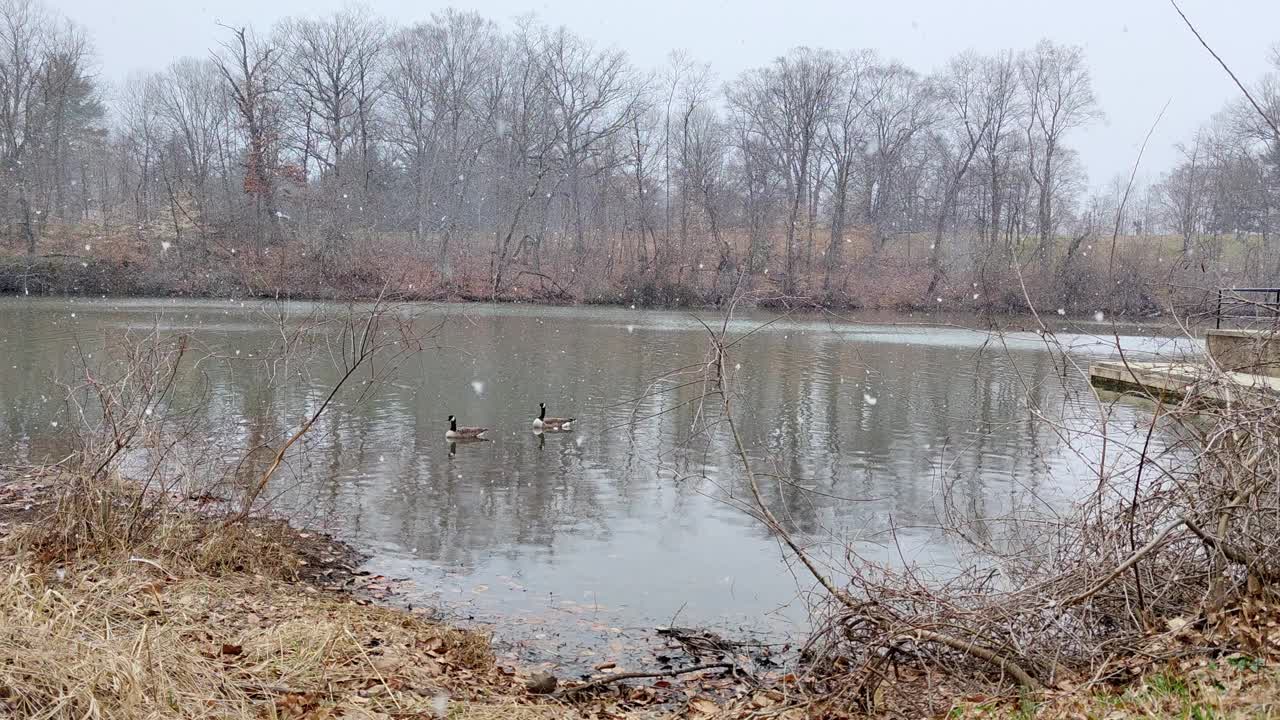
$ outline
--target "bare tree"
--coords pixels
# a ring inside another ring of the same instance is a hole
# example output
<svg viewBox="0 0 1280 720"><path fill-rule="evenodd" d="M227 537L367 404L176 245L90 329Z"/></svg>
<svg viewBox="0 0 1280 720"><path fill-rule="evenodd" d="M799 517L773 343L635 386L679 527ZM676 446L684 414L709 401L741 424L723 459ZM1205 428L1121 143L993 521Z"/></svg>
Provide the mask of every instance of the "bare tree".
<svg viewBox="0 0 1280 720"><path fill-rule="evenodd" d="M622 52L614 50L600 51L562 27L541 33L538 71L550 98L559 144L557 150L567 186L567 197L571 212L573 248L576 255L583 256L587 250L584 198L584 182L590 174L607 169L606 147L622 134L641 110L646 80L638 76Z"/></svg>
<svg viewBox="0 0 1280 720"><path fill-rule="evenodd" d="M380 90L377 64L385 32L380 21L369 18L366 12L351 8L324 19L295 19L286 21L280 31L280 43L285 49L282 64L292 108L303 120L295 144L305 172L311 161L316 163L325 189L323 207L326 220L320 252L324 258L333 258L342 248L353 207L357 214L363 209L370 165L370 125Z"/></svg>
<svg viewBox="0 0 1280 720"><path fill-rule="evenodd" d="M211 204L210 179L216 168L219 137L225 123L222 80L216 63L209 59L184 58L172 64L157 80L156 93L161 118L167 132L174 136L182 152L181 161L174 164L179 183L187 185L194 199L194 208L186 214L198 216L208 212Z"/></svg>
<svg viewBox="0 0 1280 720"><path fill-rule="evenodd" d="M847 219L849 191L860 161L868 144L870 132L867 122L868 109L882 91L885 75L876 71L876 57L870 52L851 53L846 59L838 96L825 128L823 151L826 160L832 171L832 188L830 230L830 239L825 257L824 290L832 290L832 275L841 263Z"/></svg>
<svg viewBox="0 0 1280 720"><path fill-rule="evenodd" d="M942 77L937 80L943 116L942 183L942 195L937 217L930 259L931 271L926 297L932 297L943 276L944 233L956 206L961 186L983 141L996 121L996 109L1000 106L985 95L991 86L985 82L984 61L974 53L966 53L952 59Z"/></svg>
<svg viewBox="0 0 1280 720"><path fill-rule="evenodd" d="M1182 238L1181 254L1185 257L1191 252L1193 241L1203 231L1206 194L1206 172L1202 147L1202 135L1198 133L1189 144L1179 144L1177 148L1182 158L1181 162L1167 173L1158 187L1161 203L1171 225Z"/></svg>
<svg viewBox="0 0 1280 720"><path fill-rule="evenodd" d="M1021 79L1028 99L1029 119L1027 130L1030 172L1037 189L1037 230L1040 242L1039 251L1044 262L1051 261L1055 225L1054 202L1059 180L1058 169L1065 135L1072 130L1086 124L1098 116L1091 80L1082 49L1078 47L1058 45L1043 39L1021 59Z"/></svg>
<svg viewBox="0 0 1280 720"><path fill-rule="evenodd" d="M783 293L790 295L798 288L796 274L800 251L798 241L803 210L807 210L812 200L814 169L820 157L821 132L833 107L838 90L843 82L844 63L833 52L799 48L764 68L746 72L729 90L729 103L734 110L750 120L743 124L756 134L773 155L786 183L789 209L785 227Z"/></svg>
<svg viewBox="0 0 1280 720"><path fill-rule="evenodd" d="M276 177L278 169L278 146L275 124L278 116L277 97L279 90L279 54L274 46L261 44L243 27L229 29L233 38L220 44L220 51L213 52L213 59L226 83L226 88L238 113L242 132L246 140L242 164L244 173L243 189L251 199L253 209L255 246L259 252L275 232L278 222L278 211L276 207Z"/></svg>
<svg viewBox="0 0 1280 720"><path fill-rule="evenodd" d="M980 141L979 148L987 189L987 211L984 215L987 243L982 260L984 270L998 251L999 239L1004 234L1003 213L1006 202L1006 188L1015 180L1012 176L1021 171L1017 156L1025 147L1020 129L1026 125L1021 116L1027 110L1019 81L1019 64L1013 52L1006 51L984 60L983 73L985 112L991 119L990 127Z"/></svg>
<svg viewBox="0 0 1280 720"><path fill-rule="evenodd" d="M231 28L206 62L185 58L119 94L108 122L87 36L35 0L0 0L0 159L9 175L0 192L0 208L13 244L34 258L40 237L54 228L64 248L78 245L72 225L90 222L186 248L197 234L207 261L248 237L260 253L279 243L278 264L253 269L273 290L345 284L370 290L394 273L418 275L419 290L496 297L519 289L562 299L653 293L651 300L714 301L743 261L747 283L778 282L783 298L820 292L819 302L919 303L945 294L939 286L980 282L982 303L1021 303L1006 291L1020 237L1036 236L1040 270L1030 289L1058 303L1066 261L1087 253L1085 229L1103 206L1082 204L1087 188L1070 135L1098 115L1082 50L1044 42L1025 52L957 56L933 77L860 51L796 48L719 88L710 67L678 52L657 76L641 72L620 52L526 18L507 29L471 12L444 11L419 24L393 29L363 9L284 20L263 40L248 28ZM1182 236L1184 270L1192 257L1221 277L1260 277L1280 264L1280 147L1269 125L1280 116L1280 81L1269 75L1248 88L1251 101L1225 107L1163 179L1147 208L1128 202L1121 235L1167 230ZM1076 261L1071 282L1096 293L1093 263ZM1153 247L1118 243L1126 262ZM896 295L878 290L884 273L896 273ZM1245 260L1229 274L1232 242ZM1054 242L1069 230L1064 252Z"/></svg>
<svg viewBox="0 0 1280 720"><path fill-rule="evenodd" d="M912 195L909 191L913 146L921 134L937 121L937 88L914 71L900 64L894 63L877 69L879 89L868 106L870 141L865 152L863 215L872 232L876 251L883 250L892 230L901 228L910 213L900 206L895 210L894 204Z"/></svg>

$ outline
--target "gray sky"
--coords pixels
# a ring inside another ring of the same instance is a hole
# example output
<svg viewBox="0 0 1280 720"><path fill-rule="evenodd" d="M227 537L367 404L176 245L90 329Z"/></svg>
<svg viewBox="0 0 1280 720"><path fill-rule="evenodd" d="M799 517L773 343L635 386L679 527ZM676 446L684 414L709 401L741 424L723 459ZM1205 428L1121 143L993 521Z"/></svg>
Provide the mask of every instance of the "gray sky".
<svg viewBox="0 0 1280 720"><path fill-rule="evenodd" d="M599 44L620 47L641 67L658 68L670 50L680 48L711 65L723 81L801 44L834 49L870 48L925 72L941 67L955 52L1028 48L1041 37L1084 46L1105 120L1072 136L1070 143L1080 150L1093 185L1101 185L1130 168L1143 137L1166 101L1172 101L1142 161L1144 174L1153 177L1174 161L1173 144L1187 137L1237 92L1224 72L1196 42L1166 0L885 0L758 1L642 0L617 4L592 0L478 0L465 4L431 0L377 0L366 5L397 24L415 21L449 5L475 10L502 24L531 11L547 24L564 25ZM105 77L118 81L134 70L156 70L181 55L204 55L223 31L214 23L250 24L263 31L284 15L324 15L345 5L344 0L225 0L187 4L177 0L53 0L53 6L91 31ZM1270 47L1280 41L1280 0L1181 0L1181 5L1206 38L1244 81L1252 82L1266 70Z"/></svg>

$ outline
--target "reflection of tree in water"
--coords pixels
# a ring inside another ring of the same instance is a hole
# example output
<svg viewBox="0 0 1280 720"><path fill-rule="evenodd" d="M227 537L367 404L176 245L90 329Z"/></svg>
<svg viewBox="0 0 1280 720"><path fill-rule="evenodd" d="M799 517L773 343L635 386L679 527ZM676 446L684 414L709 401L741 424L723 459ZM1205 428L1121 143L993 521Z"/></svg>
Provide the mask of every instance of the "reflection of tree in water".
<svg viewBox="0 0 1280 720"><path fill-rule="evenodd" d="M418 356L368 402L327 416L278 479L279 510L443 565L472 567L490 557L553 559L569 539L611 541L620 527L642 521L641 542L657 542L667 530L719 521L758 541L767 531L733 504L744 492L727 432L717 422L715 403L708 403L696 429L698 385L633 402L659 373L703 360L707 342L701 328L640 323L638 327L585 321L571 313L556 317L514 313L472 318L449 325L438 349ZM1072 461L1056 434L1028 410L1028 403L1050 415L1079 406L1092 413L1092 397L1057 376L1048 353L932 342L925 334L886 341L859 328L837 332L780 326L755 335L733 353L741 364L737 421L762 470L778 477L764 487L773 512L808 536L873 534L890 526L936 526L940 480L948 480L968 517L975 522L1013 512L1029 490L1053 490ZM232 332L220 312L191 321L224 358L181 391L200 406L220 448L231 454L277 445L336 378L322 352L298 375L268 377L246 357L273 342L270 328L238 321ZM36 390L51 372L69 372L65 338L30 343L19 370L3 369L4 425L13 437L47 438L48 415ZM585 420L575 433L534 438L527 427L539 401ZM494 428L494 442L460 447L452 458L442 435L449 414ZM261 473L269 453L258 451L240 469L242 482ZM14 317L18 331L37 333L48 318ZM128 316L103 313L84 319L90 328Z"/></svg>
<svg viewBox="0 0 1280 720"><path fill-rule="evenodd" d="M813 535L854 531L874 534L891 526L935 528L939 525L939 490L950 486L974 530L989 534L998 531L983 524L986 519L1012 516L1047 486L1076 481L1071 475L1055 479L1050 454L1061 453L1061 442L1050 423L1056 409L1068 416L1077 415L1076 405L1094 406L1091 394L1077 395L1079 380L1059 378L1047 352L1007 352L996 345L978 351L925 344L823 343L805 363L780 334L759 336L751 347L736 354L748 365L738 386L751 390L736 401L738 423L750 447L760 448L759 472L775 475L778 481L768 485L765 497L774 513L800 532ZM719 462L730 455L727 437L707 441ZM1073 451L1097 455L1101 445L1086 438ZM767 375L778 367L795 368L796 372ZM1037 416L1031 409L1041 409L1049 420Z"/></svg>

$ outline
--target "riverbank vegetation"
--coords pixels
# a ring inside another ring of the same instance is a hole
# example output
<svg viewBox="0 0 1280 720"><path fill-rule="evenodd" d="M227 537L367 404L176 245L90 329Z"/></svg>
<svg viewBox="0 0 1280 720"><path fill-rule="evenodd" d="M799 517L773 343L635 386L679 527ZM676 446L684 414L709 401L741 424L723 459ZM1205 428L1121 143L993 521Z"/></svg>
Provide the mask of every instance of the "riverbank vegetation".
<svg viewBox="0 0 1280 720"><path fill-rule="evenodd" d="M412 611L371 607L346 584L353 560L341 545L272 519L307 463L307 434L329 432L352 407L366 400L424 340L407 307L383 303L359 311L336 308L290 317L281 303L278 338L241 361L273 379L273 393L303 393L309 412L269 432L218 442L227 432L207 427L199 384L175 379L227 359L176 332L113 337L92 364L87 355L63 381L75 451L65 460L5 486L0 502L7 525L0 561L8 585L0 594L5 632L0 638L2 699L17 717L380 717L626 717L668 713L697 718L909 716L913 717L1070 716L1106 708L1101 717L1185 712L1192 718L1268 713L1280 644L1275 598L1280 421L1274 396L1243 392L1230 406L1206 405L1194 393L1176 404L1150 397L1153 420L1140 438L1106 436L1108 423L1061 429L1066 440L1103 433L1108 451L1102 459L1081 451L1097 478L1092 491L1069 508L1023 506L996 518L964 506L942 477L941 530L969 544L971 552L944 576L911 562L878 563L843 542L833 554L798 537L778 499L782 485L801 486L768 451L747 445L735 427L736 354L747 342L710 327L707 361L666 379L677 386L694 381L707 389L690 436L716 432L735 446L745 486L732 502L760 523L810 572L823 594L813 596L811 627L795 654L780 654L765 670L723 643L714 661L668 659L669 668L640 668L634 681L614 667L597 667L589 693L497 662L484 637L440 625ZM337 385L311 379L314 362L337 364ZM1051 408L1031 408L1052 423Z"/></svg>
<svg viewBox="0 0 1280 720"><path fill-rule="evenodd" d="M0 85L6 181L0 189L0 291L315 297L375 296L388 286L413 297L680 304L721 302L742 271L762 300L846 307L964 307L1007 312L1038 305L1078 313L1149 314L1202 301L1200 288L1263 283L1280 265L1274 206L1275 138L1241 105L1228 106L1182 147L1184 159L1148 187L1131 187L1124 179L1090 190L1071 141L1102 118L1084 50L1045 41L991 54L963 53L934 69L908 68L886 52L801 47L730 78L680 52L659 68L638 68L625 54L529 19L504 26L471 12L446 10L401 27L354 8L324 17L289 17L270 27L225 27L216 45L112 87L94 69L93 34L36 0L12 0L0 6L7 50L26 80ZM1257 83L1262 112L1280 115L1270 75Z"/></svg>
<svg viewBox="0 0 1280 720"><path fill-rule="evenodd" d="M1280 402L1268 385L1245 386L1208 359L1204 377L1179 398L1135 394L1153 413L1146 431L1118 437L1107 416L1134 397L1099 394L1097 420L1079 424L1026 400L1040 421L1053 424L1066 446L1093 475L1084 495L1065 508L1040 500L996 516L966 504L946 475L939 475L939 530L968 546L970 553L942 567L911 560L899 549L894 561L877 561L862 550L863 542L831 537L835 550L797 535L775 497L805 481L783 470L786 461L746 444L735 423L735 354L744 338L728 334L732 303L723 323L707 327L708 349L704 364L677 373L670 383L699 382L705 388L694 431L727 434L745 477L747 494L733 502L770 531L820 592L800 664L818 707L856 707L863 712L966 716L1130 716L1237 717L1268 716L1275 712L1276 663L1280 658L1280 572L1276 565L1280 534L1275 508L1280 505ZM1064 375L1083 371L1044 326L1042 339L1061 359ZM1004 699L953 704L965 694ZM1226 403L1213 399L1222 387L1231 388ZM1006 695L1010 686L1020 688L1016 703ZM1026 387L1045 380L1027 376Z"/></svg>
<svg viewBox="0 0 1280 720"><path fill-rule="evenodd" d="M500 672L484 636L449 629L418 614L381 608L320 586L317 580L344 568L350 553L279 523L251 522L228 525L167 500L161 517L144 533L126 531L134 509L158 502L141 496L136 485L112 482L96 488L64 474L40 471L4 485L5 500L27 501L51 496L50 505L4 536L0 598L0 703L9 717L80 718L285 718L431 716L476 718L550 716L516 708L513 678ZM110 521L116 534L66 544L68 526L98 527ZM98 491L90 503L71 498L64 485Z"/></svg>

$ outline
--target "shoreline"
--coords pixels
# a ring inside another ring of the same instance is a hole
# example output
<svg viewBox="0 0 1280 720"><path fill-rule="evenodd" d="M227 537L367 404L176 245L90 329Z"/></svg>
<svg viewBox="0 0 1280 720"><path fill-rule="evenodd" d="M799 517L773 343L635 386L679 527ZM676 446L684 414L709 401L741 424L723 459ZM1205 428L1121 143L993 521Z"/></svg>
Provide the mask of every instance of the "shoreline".
<svg viewBox="0 0 1280 720"><path fill-rule="evenodd" d="M1268 709L1280 686L1280 674L1268 658L1234 654L1210 663L1197 653L1174 665L1138 657L1118 659L1112 670L1120 679L1074 685L1068 677L1033 701L996 683L977 665L969 681L933 677L925 658L904 662L871 698L861 699L807 681L803 662L752 662L731 645L661 661L657 668L603 663L577 677L561 677L502 661L487 634L454 626L421 608L399 608L387 599L394 581L358 569L364 555L330 534L299 529L279 519L253 518L217 552L216 563L193 564L184 543L167 556L149 546L104 554L74 544L58 552L40 539L42 523L56 525L68 475L55 467L0 468L0 567L9 579L0 596L0 704L21 718L58 701L68 711L52 717L80 716L95 702L102 717L286 717L451 718L467 720L611 717L621 720L644 717L739 720L764 713L781 719L905 716L964 718L1080 717L1254 717ZM202 510L204 498L178 498L179 516L203 537L225 530L220 513ZM1152 647L1197 646L1207 638L1182 626L1150 637ZM683 648L702 647L723 639L697 635L680 639ZM188 704L201 697L199 712Z"/></svg>
<svg viewBox="0 0 1280 720"><path fill-rule="evenodd" d="M225 671L238 668L256 712L287 717L386 717L513 718L588 717L607 708L626 709L613 717L631 717L630 712L676 712L689 698L727 702L742 685L721 682L732 662L694 673L697 658L670 662L671 679L655 687L614 683L615 675L649 669L606 662L579 674L547 673L548 664L514 663L499 656L489 633L452 624L433 609L398 603L395 580L359 568L369 556L329 533L299 529L280 519L252 518L244 527L262 545L251 550L270 559L266 566L227 564L214 571L194 570L165 557L60 556L33 551L27 533L58 512L57 469L37 467L0 467L0 569L15 589L40 608L51 592L79 607L132 602L138 585L146 588L139 643L180 621L179 653ZM275 654L272 662L328 665L333 649L316 645L351 643L342 666L323 671L325 689L255 676L265 654ZM81 628L73 648L57 648L56 652L85 652L85 663L95 663L93 645L113 633L128 637L131 628L126 621L114 627ZM25 709L4 684L6 660L5 631L0 629L0 705L20 714ZM180 511L216 533L223 515L201 510L202 499L194 499L195 507ZM18 607L0 596L0 626L19 627ZM580 696L574 688L591 683L603 686ZM348 675L336 690L332 676L340 669ZM62 687L75 683L69 677L51 683ZM162 666L156 672L182 672Z"/></svg>
<svg viewBox="0 0 1280 720"><path fill-rule="evenodd" d="M1029 312L1016 313L987 311L974 307L940 310L930 306L892 307L850 307L804 304L788 307L757 303L740 304L735 312L756 310L803 319L830 319L855 323L895 326L949 327L981 331L1038 332L1037 315ZM340 305L373 303L380 299L375 295L348 296L316 294L281 296L254 294L121 293L53 293L25 295L19 292L0 291L0 301L26 299L49 301L183 301L221 303L316 303ZM640 304L621 301L558 300L514 298L493 299L458 295L439 297L395 295L394 302L408 305L432 305L449 308L467 306L525 306L561 309L582 308L604 308L641 311L670 312L723 311L723 304ZM1114 315L1101 322L1089 314L1048 315L1042 312L1039 317L1050 329L1077 328L1082 332L1093 326L1110 330L1116 327L1141 331L1182 327L1171 323L1164 314L1134 316ZM981 323L969 325L953 321L962 318L980 319ZM871 316L861 320L855 314Z"/></svg>
<svg viewBox="0 0 1280 720"><path fill-rule="evenodd" d="M461 271L453 281L440 278L434 264L416 260L363 273L348 269L331 271L308 260L277 268L269 257L258 261L237 254L188 264L169 264L150 258L123 260L60 253L34 256L0 255L0 296L220 299L237 296L245 299L338 302L368 302L387 294L405 302L528 304L547 306L609 306L677 310L722 308L728 291L720 282L662 280L649 276L600 278L582 288L571 270L567 288L549 274L533 273L539 280L490 292L482 273ZM936 296L923 297L924 288L906 285L886 294L885 288L799 291L793 296L784 295L780 285L766 275L747 278L752 288L742 306L762 309L822 313L874 312L939 314L955 313L1034 320L1023 294L1001 289L999 297L981 295L968 286L943 288ZM1105 297L1085 305L1073 304L1066 308L1066 317L1082 320L1100 312L1135 324L1166 315L1163 305L1140 310L1124 305L1113 308ZM1063 303L1033 294L1033 300L1046 316Z"/></svg>

